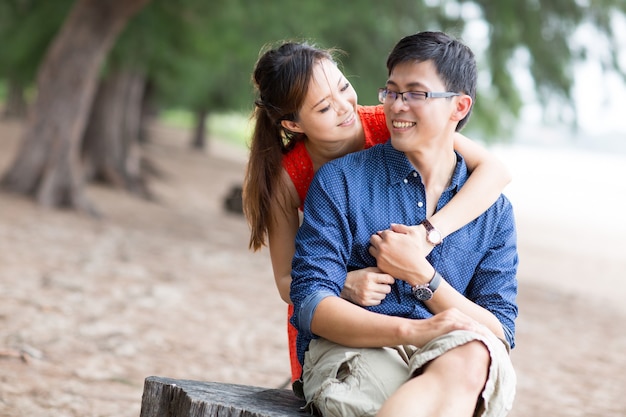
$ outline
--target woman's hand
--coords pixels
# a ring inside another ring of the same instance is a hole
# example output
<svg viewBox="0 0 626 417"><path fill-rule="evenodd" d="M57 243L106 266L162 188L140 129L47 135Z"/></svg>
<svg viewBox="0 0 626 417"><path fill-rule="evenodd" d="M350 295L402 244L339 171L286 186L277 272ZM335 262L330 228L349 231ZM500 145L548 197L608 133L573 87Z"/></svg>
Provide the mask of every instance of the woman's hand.
<svg viewBox="0 0 626 417"><path fill-rule="evenodd" d="M355 304L365 307L379 305L381 302L391 290L391 286L395 281L393 277L387 274L383 273L376 267L369 267L359 270L352 271L348 273L344 287L341 293L341 297Z"/></svg>

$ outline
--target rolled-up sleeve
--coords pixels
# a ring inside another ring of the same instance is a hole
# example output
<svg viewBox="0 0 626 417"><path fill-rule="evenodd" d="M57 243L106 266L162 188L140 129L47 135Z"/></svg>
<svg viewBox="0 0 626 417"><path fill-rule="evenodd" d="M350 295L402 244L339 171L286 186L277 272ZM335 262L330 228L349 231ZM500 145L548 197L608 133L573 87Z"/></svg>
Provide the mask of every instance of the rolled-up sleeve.
<svg viewBox="0 0 626 417"><path fill-rule="evenodd" d="M320 291L309 295L309 296L304 299L299 309L299 313L297 314L298 320L297 327L304 337L313 338L316 337L311 330L311 323L316 309L320 302L327 297L336 296L336 294L326 291Z"/></svg>

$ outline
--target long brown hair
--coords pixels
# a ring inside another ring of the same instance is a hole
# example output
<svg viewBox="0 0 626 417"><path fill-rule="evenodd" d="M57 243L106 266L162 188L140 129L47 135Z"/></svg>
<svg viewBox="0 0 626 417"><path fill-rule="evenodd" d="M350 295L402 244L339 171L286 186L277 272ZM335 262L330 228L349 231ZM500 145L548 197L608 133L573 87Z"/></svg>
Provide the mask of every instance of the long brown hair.
<svg viewBox="0 0 626 417"><path fill-rule="evenodd" d="M251 229L249 247L255 251L265 245L267 234L274 220L271 216L271 201L281 184L282 157L297 141L305 139L304 135L286 130L280 123L284 120L296 121L301 107L307 94L309 85L313 75L314 65L325 58L334 62L331 50L323 50L307 43L287 42L276 48L262 52L255 66L252 78L257 94L253 116L255 122L250 145L250 153L243 186L243 208Z"/></svg>

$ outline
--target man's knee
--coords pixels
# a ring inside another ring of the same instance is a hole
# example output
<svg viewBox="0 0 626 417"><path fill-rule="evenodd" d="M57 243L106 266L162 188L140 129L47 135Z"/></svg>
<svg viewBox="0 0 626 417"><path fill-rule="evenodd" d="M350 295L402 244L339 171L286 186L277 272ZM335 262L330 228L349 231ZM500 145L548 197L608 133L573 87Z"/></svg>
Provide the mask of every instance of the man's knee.
<svg viewBox="0 0 626 417"><path fill-rule="evenodd" d="M463 354L465 361L464 381L469 389L477 390L479 393L483 388L488 377L489 367L491 359L489 351L486 345L479 341L474 341L460 347L461 348L466 347L463 350Z"/></svg>
<svg viewBox="0 0 626 417"><path fill-rule="evenodd" d="M490 354L486 345L480 341L471 341L447 352L435 360L431 365L434 371L440 372L450 386L456 386L461 389L479 393L483 388L488 376L490 361Z"/></svg>

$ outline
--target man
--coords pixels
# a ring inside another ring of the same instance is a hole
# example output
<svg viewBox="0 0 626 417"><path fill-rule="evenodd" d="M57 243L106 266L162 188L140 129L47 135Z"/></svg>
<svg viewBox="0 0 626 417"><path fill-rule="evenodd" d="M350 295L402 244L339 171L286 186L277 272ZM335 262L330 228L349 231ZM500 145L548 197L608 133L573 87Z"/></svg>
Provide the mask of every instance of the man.
<svg viewBox="0 0 626 417"><path fill-rule="evenodd" d="M325 164L319 171L311 185L305 205L304 219L296 240L296 252L293 262L291 294L295 310L292 322L299 330L298 350L307 407L326 416L503 416L510 410L515 392L515 376L507 351L514 346L518 262L514 219L511 205L504 196L474 221L441 241L426 219L450 200L469 176L463 158L453 150L453 133L463 127L470 114L476 90L476 66L473 54L465 45L440 32L423 32L401 39L387 58L388 82L379 93L391 135L390 142ZM391 293L377 306L362 308L339 297L348 270L374 266L396 278ZM427 257L416 228L424 224L435 246Z"/></svg>

